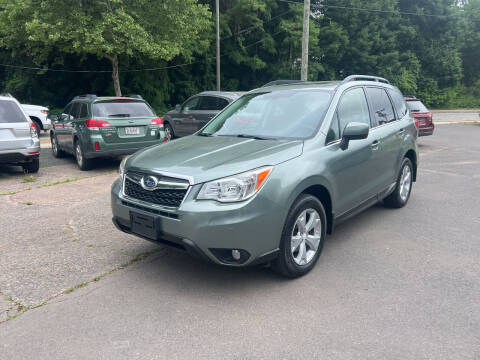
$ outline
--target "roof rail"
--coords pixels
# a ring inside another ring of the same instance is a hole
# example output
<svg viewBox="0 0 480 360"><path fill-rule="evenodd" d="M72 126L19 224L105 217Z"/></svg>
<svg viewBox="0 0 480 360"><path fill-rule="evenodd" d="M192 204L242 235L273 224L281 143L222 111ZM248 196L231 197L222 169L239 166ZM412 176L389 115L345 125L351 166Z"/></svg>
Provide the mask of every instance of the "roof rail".
<svg viewBox="0 0 480 360"><path fill-rule="evenodd" d="M275 85L290 84L294 83L298 83L305 82L302 80L275 80L263 85L262 87L266 87Z"/></svg>
<svg viewBox="0 0 480 360"><path fill-rule="evenodd" d="M6 97L10 97L13 98L13 96L9 93L0 93L0 96Z"/></svg>
<svg viewBox="0 0 480 360"><path fill-rule="evenodd" d="M85 95L81 95L75 96L73 100L82 99L93 99L97 98L97 95L93 94L83 94Z"/></svg>
<svg viewBox="0 0 480 360"><path fill-rule="evenodd" d="M364 75L350 75L343 80L342 83L345 83L353 81L359 81L363 80L370 81L382 82L383 83L390 84L390 83L387 79L380 77L376 76Z"/></svg>
<svg viewBox="0 0 480 360"><path fill-rule="evenodd" d="M143 97L141 95L137 94L130 94L128 95L127 96L127 97L131 98L142 99L143 101Z"/></svg>

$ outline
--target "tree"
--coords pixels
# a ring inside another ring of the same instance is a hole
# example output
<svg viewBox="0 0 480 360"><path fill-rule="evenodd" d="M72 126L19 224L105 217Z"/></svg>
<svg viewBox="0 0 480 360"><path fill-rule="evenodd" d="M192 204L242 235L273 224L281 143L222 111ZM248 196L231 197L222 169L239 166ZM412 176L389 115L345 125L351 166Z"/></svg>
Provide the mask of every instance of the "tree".
<svg viewBox="0 0 480 360"><path fill-rule="evenodd" d="M139 56L153 59L170 60L180 54L189 59L198 47L202 47L201 33L210 27L211 15L207 5L198 4L196 0L78 0L74 1L56 0L0 0L0 46L32 56L33 61L43 65L53 49L66 53L73 53L83 56L89 54L110 60L112 68L112 75L116 96L121 95L119 72L119 58L123 56L132 57Z"/></svg>

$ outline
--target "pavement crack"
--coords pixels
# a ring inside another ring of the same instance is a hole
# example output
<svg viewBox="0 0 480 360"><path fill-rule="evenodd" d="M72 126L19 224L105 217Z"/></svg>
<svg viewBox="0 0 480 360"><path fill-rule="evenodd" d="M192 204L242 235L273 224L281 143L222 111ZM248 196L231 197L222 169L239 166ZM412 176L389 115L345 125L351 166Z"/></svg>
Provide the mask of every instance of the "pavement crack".
<svg viewBox="0 0 480 360"><path fill-rule="evenodd" d="M113 273L126 268L131 265L137 262L141 261L154 254L165 250L165 247L157 247L149 251L142 253L136 255L126 263L119 265L112 269L87 281L82 282L65 290L61 291L34 305L28 306L24 306L19 302L13 301L12 297L8 296L8 301L12 301L14 305L18 306L17 311L13 316L8 315L5 319L0 319L0 324L13 319L30 310L46 305L50 303L55 299L63 295L67 295L79 289L87 286L92 283L98 282L107 276ZM93 290L82 295L82 297L87 295L96 289ZM7 309L7 315L9 310L11 308ZM7 296L3 297L7 300Z"/></svg>

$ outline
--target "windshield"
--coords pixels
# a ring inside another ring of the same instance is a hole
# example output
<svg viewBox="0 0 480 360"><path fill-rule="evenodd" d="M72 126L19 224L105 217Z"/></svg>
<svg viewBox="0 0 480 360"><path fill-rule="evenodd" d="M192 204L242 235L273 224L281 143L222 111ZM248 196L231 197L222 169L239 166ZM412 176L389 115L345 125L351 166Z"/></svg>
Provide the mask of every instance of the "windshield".
<svg viewBox="0 0 480 360"><path fill-rule="evenodd" d="M312 136L319 127L330 102L332 91L312 89L283 90L250 94L243 96L223 111L203 129L199 135L204 136L232 136L262 138L306 138Z"/></svg>
<svg viewBox="0 0 480 360"><path fill-rule="evenodd" d="M413 112L427 112L429 111L421 101L408 101L406 102L409 109Z"/></svg>
<svg viewBox="0 0 480 360"><path fill-rule="evenodd" d="M94 103L93 108L93 113L94 117L154 117L155 115L153 111L146 103L139 101L123 101L116 101L100 102Z"/></svg>

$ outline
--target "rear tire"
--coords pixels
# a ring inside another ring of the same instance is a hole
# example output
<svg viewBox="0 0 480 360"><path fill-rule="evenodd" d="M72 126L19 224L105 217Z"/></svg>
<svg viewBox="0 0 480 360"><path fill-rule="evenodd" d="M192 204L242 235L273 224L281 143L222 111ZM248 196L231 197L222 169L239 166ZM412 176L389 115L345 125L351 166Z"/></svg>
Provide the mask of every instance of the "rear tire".
<svg viewBox="0 0 480 360"><path fill-rule="evenodd" d="M175 137L173 129L169 123L165 123L164 126L165 135L167 139L167 141L173 140Z"/></svg>
<svg viewBox="0 0 480 360"><path fill-rule="evenodd" d="M80 170L85 171L89 170L91 167L92 160L86 158L84 152L80 143L80 141L76 140L74 144L75 152L75 158L78 166Z"/></svg>
<svg viewBox="0 0 480 360"><path fill-rule="evenodd" d="M396 187L392 193L384 199L384 204L389 207L396 208L400 208L406 205L409 199L412 187L413 181L413 166L411 160L408 158L404 158L397 179Z"/></svg>
<svg viewBox="0 0 480 360"><path fill-rule="evenodd" d="M30 161L30 162L22 164L22 167L25 173L37 173L39 169L39 158L35 158Z"/></svg>
<svg viewBox="0 0 480 360"><path fill-rule="evenodd" d="M296 278L304 275L310 271L315 265L322 251L324 242L326 237L326 230L327 226L325 210L322 204L316 197L306 194L302 194L295 202L292 206L288 214L282 234L279 256L272 264L273 269L284 276L291 278Z"/></svg>

